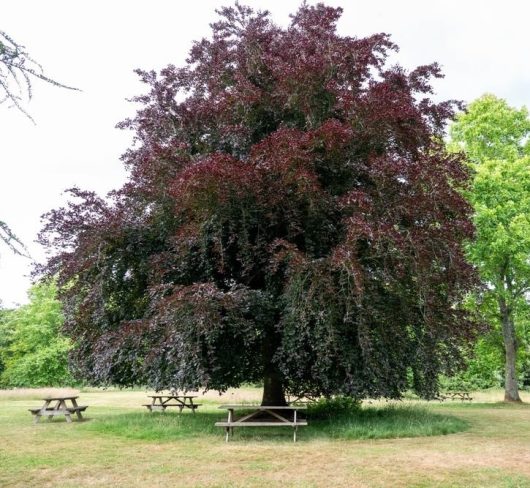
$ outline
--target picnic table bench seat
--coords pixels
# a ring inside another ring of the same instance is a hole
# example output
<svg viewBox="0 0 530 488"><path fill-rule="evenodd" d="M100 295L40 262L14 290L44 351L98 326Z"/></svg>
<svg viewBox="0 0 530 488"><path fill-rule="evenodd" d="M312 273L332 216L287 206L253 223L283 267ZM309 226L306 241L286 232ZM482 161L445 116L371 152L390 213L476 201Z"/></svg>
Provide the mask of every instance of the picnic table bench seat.
<svg viewBox="0 0 530 488"><path fill-rule="evenodd" d="M87 406L79 406L75 407L68 407L67 410L73 413L76 412L83 412L89 407Z"/></svg>
<svg viewBox="0 0 530 488"><path fill-rule="evenodd" d="M308 426L307 419L298 417L298 410L304 410L308 407L305 405L269 406L238 404L230 404L228 405L222 405L218 408L228 410L228 417L227 421L220 421L215 423L215 426L225 428L226 434L225 439L228 443L229 435L233 435L233 429L236 427L271 427L284 426L293 428L293 442L296 442L296 435L298 426ZM236 418L234 412L236 410L251 410L252 412Z"/></svg>
<svg viewBox="0 0 530 488"><path fill-rule="evenodd" d="M270 427L283 426L291 427L300 426L307 426L307 420L298 420L295 422L289 422L267 421L253 421L255 422L248 421L239 423L237 422L220 421L215 423L215 426L224 427L235 427L233 426L242 427L263 427L272 426Z"/></svg>
<svg viewBox="0 0 530 488"><path fill-rule="evenodd" d="M40 413L42 415L47 415L46 412L61 413L59 412L67 411L71 413L82 412L83 412L89 407L87 406L79 406L75 407L69 407L60 409L56 409L51 407L49 407L43 410L42 408L36 408L28 409L32 414L36 415Z"/></svg>
<svg viewBox="0 0 530 488"><path fill-rule="evenodd" d="M161 405L157 404L153 405L154 404L144 404L141 406L183 406L182 404L176 403L166 403ZM196 407L203 405L201 404L194 404L192 405L186 405L186 408L198 408Z"/></svg>
<svg viewBox="0 0 530 488"><path fill-rule="evenodd" d="M184 404L174 403L154 404L150 403L152 404L142 404L144 405L141 405L146 407L150 410L165 410L166 407L179 407L181 411L185 408L189 408L193 410L194 410L203 404L182 405Z"/></svg>

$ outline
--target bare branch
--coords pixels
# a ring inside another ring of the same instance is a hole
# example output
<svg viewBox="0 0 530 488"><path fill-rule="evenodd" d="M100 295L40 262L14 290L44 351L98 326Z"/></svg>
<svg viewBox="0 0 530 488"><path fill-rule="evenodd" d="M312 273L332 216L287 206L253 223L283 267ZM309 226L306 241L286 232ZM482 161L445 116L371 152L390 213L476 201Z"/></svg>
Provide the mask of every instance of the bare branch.
<svg viewBox="0 0 530 488"><path fill-rule="evenodd" d="M2 240L15 254L29 258L30 258L29 254L26 248L20 239L16 236L5 222L0 221L0 240Z"/></svg>
<svg viewBox="0 0 530 488"><path fill-rule="evenodd" d="M43 81L57 87L79 91L78 88L65 85L45 75L42 66L27 54L24 46L20 45L7 34L0 30L0 91L3 90L4 94L0 101L0 104L9 101L28 118L35 123L33 119L22 106L23 99L31 100L32 96L32 78Z"/></svg>

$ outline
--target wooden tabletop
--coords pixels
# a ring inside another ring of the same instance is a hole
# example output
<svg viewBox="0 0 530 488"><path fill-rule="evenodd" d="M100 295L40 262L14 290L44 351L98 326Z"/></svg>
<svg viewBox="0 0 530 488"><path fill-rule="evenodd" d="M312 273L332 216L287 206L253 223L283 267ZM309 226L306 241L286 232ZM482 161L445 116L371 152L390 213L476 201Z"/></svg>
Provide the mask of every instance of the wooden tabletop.
<svg viewBox="0 0 530 488"><path fill-rule="evenodd" d="M49 401L66 400L71 400L79 398L79 396L65 396L63 397L47 397L42 399L45 401Z"/></svg>
<svg viewBox="0 0 530 488"><path fill-rule="evenodd" d="M220 409L238 409L261 410L294 410L307 409L307 405L301 405L279 406L269 406L246 404L224 404L217 407Z"/></svg>
<svg viewBox="0 0 530 488"><path fill-rule="evenodd" d="M166 394L168 395L148 395L148 397L153 398L195 398L198 396L188 395L180 395L174 394L176 395L170 394Z"/></svg>

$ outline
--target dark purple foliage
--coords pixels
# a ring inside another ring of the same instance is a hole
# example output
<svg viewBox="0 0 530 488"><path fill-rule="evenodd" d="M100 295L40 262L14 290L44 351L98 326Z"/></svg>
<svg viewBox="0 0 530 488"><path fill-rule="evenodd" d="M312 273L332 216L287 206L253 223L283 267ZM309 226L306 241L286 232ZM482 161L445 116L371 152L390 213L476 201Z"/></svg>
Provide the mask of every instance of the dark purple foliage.
<svg viewBox="0 0 530 488"><path fill-rule="evenodd" d="M150 91L134 100L142 105L136 117L119 125L136 133L136 144L122 158L130 173L129 182L105 201L90 193L72 190L80 202L49 213L40 239L54 252L43 272L59 276L67 319L66 330L78 343L71 359L78 374L95 384L147 384L159 389L168 387L225 389L261 379L294 393L399 397L412 376L416 391L427 398L437 392L437 375L458 365L461 348L472 338L476 328L459 306L463 297L474 285L474 273L463 257L462 243L473 235L469 207L458 190L467 185L468 176L459 156L447 154L441 141L446 121L453 115L454 102L432 103L430 79L441 76L437 64L409 71L384 65L389 51L397 49L384 33L361 39L339 36L334 28L342 10L323 6L301 6L286 30L273 25L268 15L239 5L221 9L211 38L195 43L184 68L169 66L160 73L137 71Z"/></svg>

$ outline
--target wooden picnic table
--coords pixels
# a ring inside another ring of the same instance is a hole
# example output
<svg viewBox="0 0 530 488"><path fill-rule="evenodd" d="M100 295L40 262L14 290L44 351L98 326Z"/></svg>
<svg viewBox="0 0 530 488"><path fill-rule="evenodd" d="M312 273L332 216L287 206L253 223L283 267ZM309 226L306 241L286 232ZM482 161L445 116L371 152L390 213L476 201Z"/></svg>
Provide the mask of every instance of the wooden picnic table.
<svg viewBox="0 0 530 488"><path fill-rule="evenodd" d="M226 422L216 422L214 426L224 427L226 434L225 441L228 442L229 435L233 435L233 431L234 427L268 427L285 426L293 428L293 442L296 442L297 427L302 426L307 426L307 420L298 418L298 411L307 409L307 405L303 404L283 406L269 406L242 404L227 404L219 406L219 408L228 410L228 418ZM235 417L235 410L254 410L238 418Z"/></svg>
<svg viewBox="0 0 530 488"><path fill-rule="evenodd" d="M313 404L318 402L319 398L319 396L309 394L305 393L306 394L294 395L287 395L287 402L289 405L298 404Z"/></svg>
<svg viewBox="0 0 530 488"><path fill-rule="evenodd" d="M456 400L458 399L462 401L472 401L473 399L467 391L453 391L445 393L446 397L451 399L452 400Z"/></svg>
<svg viewBox="0 0 530 488"><path fill-rule="evenodd" d="M143 406L147 407L151 412L156 411L165 411L166 408L174 406L179 408L179 414L186 408L191 409L193 413L201 404L194 403L193 399L197 397L196 395L181 395L174 393L166 395L148 395L152 400L150 404L144 404Z"/></svg>
<svg viewBox="0 0 530 488"><path fill-rule="evenodd" d="M83 420L81 412L86 411L87 406L79 406L77 403L78 396L64 396L58 397L47 397L43 399L44 403L40 408L28 409L34 416L34 423L38 423L41 417L46 416L51 420L55 415L64 415L67 422L72 423L71 414L75 413L79 421ZM66 405L68 401L72 405L70 406Z"/></svg>
<svg viewBox="0 0 530 488"><path fill-rule="evenodd" d="M469 392L465 391L451 391L440 394L436 398L437 400L442 401L449 399L452 400L461 400L462 402L467 401L472 401L474 397L471 397Z"/></svg>

